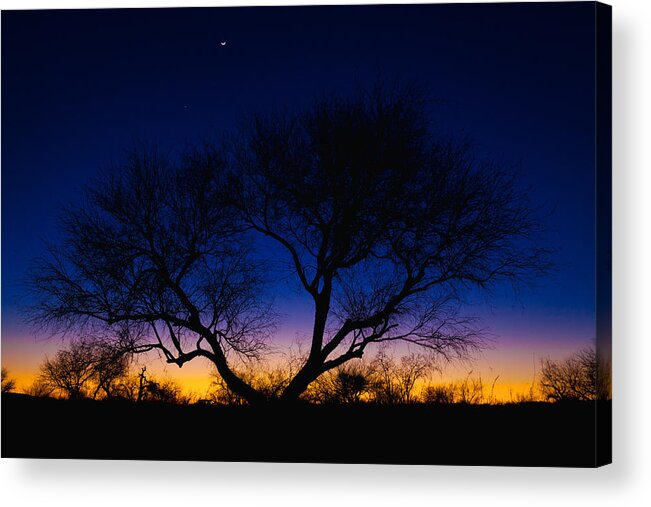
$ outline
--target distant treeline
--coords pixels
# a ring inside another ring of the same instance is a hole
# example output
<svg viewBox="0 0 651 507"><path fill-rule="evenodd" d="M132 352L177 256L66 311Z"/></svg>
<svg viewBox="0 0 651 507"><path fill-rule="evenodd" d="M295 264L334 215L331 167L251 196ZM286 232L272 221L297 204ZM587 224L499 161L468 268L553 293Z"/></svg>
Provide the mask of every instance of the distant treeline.
<svg viewBox="0 0 651 507"><path fill-rule="evenodd" d="M574 400L585 401L610 398L611 387L610 368L600 366L595 350L589 348L580 350L565 360L555 361L548 358L541 360L541 368L527 392L512 394L506 400L495 395L495 388L499 375L487 382L470 372L462 379L446 382L436 382L437 366L425 355L412 353L396 358L385 350L380 350L372 360L362 360L346 363L326 373L310 384L301 397L303 401L315 404L343 404L358 403L395 404L487 404ZM211 387L204 397L185 394L179 384L171 378L156 378L134 363L134 355L120 352L101 342L80 339L75 340L42 363L37 379L24 391L31 396L73 399L100 399L119 398L135 402L160 402L178 404L200 403L230 405L247 405L248 401L231 390L218 373L214 372ZM287 368L268 368L258 364L251 364L239 371L239 375L270 401L277 400L293 377L291 362ZM4 367L2 373L2 392L14 391L17 385Z"/></svg>

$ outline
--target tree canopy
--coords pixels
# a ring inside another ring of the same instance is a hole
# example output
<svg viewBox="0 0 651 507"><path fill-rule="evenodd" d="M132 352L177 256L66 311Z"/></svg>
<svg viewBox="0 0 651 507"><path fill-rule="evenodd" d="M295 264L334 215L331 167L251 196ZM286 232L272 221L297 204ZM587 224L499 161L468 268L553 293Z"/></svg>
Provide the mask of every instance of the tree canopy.
<svg viewBox="0 0 651 507"><path fill-rule="evenodd" d="M518 282L547 269L546 251L534 243L539 224L525 193L519 190L514 177L490 163L475 160L470 144L435 135L421 95L408 90L377 87L350 97L331 97L319 100L303 112L257 116L227 141L194 149L175 162L151 149L133 153L117 168L86 192L84 202L64 210L63 238L34 268L30 281L38 301L32 320L56 331L89 329L103 340L116 340L132 352L157 350L178 367L199 356L210 360L230 390L252 403L266 400L235 368L237 358L260 358L268 348L274 329L273 295L275 278L289 274L314 305L313 326L309 350L278 398L294 401L322 374L362 355L371 344L402 341L422 347L437 357L465 357L481 344L482 335L463 312L463 295L470 289L486 289L503 280ZM288 262L281 267L266 254L265 241L278 245Z"/></svg>

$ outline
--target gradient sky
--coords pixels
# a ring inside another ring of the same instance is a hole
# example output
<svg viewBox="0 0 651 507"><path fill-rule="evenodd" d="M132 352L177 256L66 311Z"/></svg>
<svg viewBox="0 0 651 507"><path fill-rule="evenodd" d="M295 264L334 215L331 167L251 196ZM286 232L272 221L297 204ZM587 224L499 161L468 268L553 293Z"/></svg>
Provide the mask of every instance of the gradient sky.
<svg viewBox="0 0 651 507"><path fill-rule="evenodd" d="M477 152L517 171L522 185L531 189L532 201L550 211L544 241L555 250L556 272L517 293L499 286L488 299L468 310L479 317L495 338L495 346L473 367L487 378L499 374L504 385L530 382L534 357L560 357L595 341L594 67L595 63L594 4L576 3L342 7L180 9L2 12L2 363L26 383L42 358L61 344L34 335L21 319L19 309L30 304L21 286L29 260L43 251L43 240L57 240L57 217L62 205L80 199L80 189L136 141L147 141L174 150L234 127L244 114L281 108L298 109L323 92L345 93L382 77L423 82L436 102L432 109L438 128L444 133L467 133L476 143ZM306 333L310 304L282 288L281 309L287 315L278 336L285 343ZM181 375L199 387L205 384L206 364L185 366Z"/></svg>

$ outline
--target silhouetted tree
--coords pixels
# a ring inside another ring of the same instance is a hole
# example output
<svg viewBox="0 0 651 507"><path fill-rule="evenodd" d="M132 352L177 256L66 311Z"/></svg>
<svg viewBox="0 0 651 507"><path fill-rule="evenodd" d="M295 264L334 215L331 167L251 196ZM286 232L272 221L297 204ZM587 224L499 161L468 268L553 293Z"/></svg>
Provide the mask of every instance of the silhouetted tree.
<svg viewBox="0 0 651 507"><path fill-rule="evenodd" d="M261 356L273 321L264 297L261 259L273 243L285 251L293 277L315 303L310 351L279 397L295 401L317 377L363 355L369 344L402 341L427 348L431 354L446 358L465 357L481 344L482 336L459 310L466 289L484 289L501 280L520 281L546 268L544 252L530 245L537 224L525 195L519 192L512 178L492 165L474 160L469 144L443 140L432 131L421 96L407 91L378 89L349 98L321 99L303 113L257 117L226 150L208 147L192 152L175 165L154 151L131 155L121 170L87 192L85 204L67 210L64 221L65 240L32 272L32 285L40 299L33 321L60 330L85 328L109 330L128 323L131 352L160 351L169 362L180 366L200 356L212 361L230 391L252 403L268 399L233 368L233 359Z"/></svg>
<svg viewBox="0 0 651 507"><path fill-rule="evenodd" d="M465 377L456 381L440 384L428 385L423 390L422 399L425 403L436 404L447 404L451 403L466 404L481 404L486 402L491 403L495 402L494 394L492 392L490 396L486 401L484 390L484 385L481 375L472 376L473 372L471 370Z"/></svg>
<svg viewBox="0 0 651 507"><path fill-rule="evenodd" d="M16 381L10 377L8 369L2 366L0 376L1 380L0 382L1 388L0 392L4 393L8 393L14 391L16 387Z"/></svg>
<svg viewBox="0 0 651 507"><path fill-rule="evenodd" d="M131 353L115 346L115 343L85 339L76 339L71 341L66 348L58 351L53 358L46 358L40 368L39 383L45 386L49 386L50 392L57 390L72 399L87 397L96 398L101 390L107 398L113 396L116 383L127 375L131 359Z"/></svg>
<svg viewBox="0 0 651 507"><path fill-rule="evenodd" d="M146 395L146 390L148 379L145 365L139 369L137 374L131 373L131 371L127 372L127 374L120 377L113 383L111 390L111 397L126 399L135 402L140 402L144 400Z"/></svg>
<svg viewBox="0 0 651 507"><path fill-rule="evenodd" d="M93 398L95 398L101 389L106 397L111 397L116 394L117 384L129 373L129 369L132 359L132 354L128 351L125 352L122 348L117 347L113 344L99 341L92 344L92 351L94 356L93 367L93 380L95 384L95 389L93 393Z"/></svg>
<svg viewBox="0 0 651 507"><path fill-rule="evenodd" d="M146 367L142 367L138 375L137 389L135 401L140 403L145 395L147 383L146 371Z"/></svg>
<svg viewBox="0 0 651 507"><path fill-rule="evenodd" d="M597 391L596 395L598 400L608 400L612 399L612 368L610 359L608 356L597 353Z"/></svg>
<svg viewBox="0 0 651 507"><path fill-rule="evenodd" d="M25 391L28 395L36 397L48 397L52 395L55 389L55 388L50 385L39 378L36 378L27 388Z"/></svg>
<svg viewBox="0 0 651 507"><path fill-rule="evenodd" d="M541 392L546 399L555 401L578 400L584 401L597 399L599 393L606 389L600 389L599 385L610 380L600 373L596 351L590 347L579 351L563 361L553 361L548 358L541 360L541 370L539 378L539 384Z"/></svg>
<svg viewBox="0 0 651 507"><path fill-rule="evenodd" d="M342 403L355 403L360 401L363 394L368 392L370 381L362 372L358 372L348 364L347 367L339 367L336 372L334 379L334 399Z"/></svg>
<svg viewBox="0 0 651 507"><path fill-rule="evenodd" d="M425 355L413 353L401 357L398 363L385 351L380 350L373 362L374 375L373 392L375 401L382 403L410 403L414 401L414 389L418 381L424 378L432 366L432 360Z"/></svg>
<svg viewBox="0 0 651 507"><path fill-rule="evenodd" d="M532 209L512 178L489 163L476 162L468 144L444 140L433 134L420 95L404 91L378 88L351 98L331 98L320 100L304 113L256 117L237 145L230 195L245 224L286 251L292 275L314 302L313 330L310 350L304 364L283 393L285 399L296 399L317 376L362 355L370 344L399 340L424 347L434 354L449 358L466 356L481 342L481 336L459 312L462 293L469 288L484 289L501 280L519 281L546 268L545 252L530 243L537 226Z"/></svg>
<svg viewBox="0 0 651 507"><path fill-rule="evenodd" d="M159 380L152 379L147 382L141 401L145 401L174 404L179 403L183 403L184 399L181 394L181 389L179 385L171 379Z"/></svg>
<svg viewBox="0 0 651 507"><path fill-rule="evenodd" d="M67 349L58 350L53 358L46 358L40 368L39 381L53 389L63 393L70 399L77 399L87 397L89 393L91 381L95 372L94 367L94 356L91 345L82 340L73 340Z"/></svg>
<svg viewBox="0 0 651 507"><path fill-rule="evenodd" d="M335 404L358 403L373 392L375 371L372 364L357 360L342 365L321 375L310 385L302 398L315 403L331 403Z"/></svg>
<svg viewBox="0 0 651 507"><path fill-rule="evenodd" d="M470 371L466 377L454 383L455 402L465 404L480 404L484 402L484 384L481 376L471 377L473 371Z"/></svg>
<svg viewBox="0 0 651 507"><path fill-rule="evenodd" d="M447 384L429 385L424 388L422 398L424 403L433 404L448 404L455 403L455 386L452 382Z"/></svg>

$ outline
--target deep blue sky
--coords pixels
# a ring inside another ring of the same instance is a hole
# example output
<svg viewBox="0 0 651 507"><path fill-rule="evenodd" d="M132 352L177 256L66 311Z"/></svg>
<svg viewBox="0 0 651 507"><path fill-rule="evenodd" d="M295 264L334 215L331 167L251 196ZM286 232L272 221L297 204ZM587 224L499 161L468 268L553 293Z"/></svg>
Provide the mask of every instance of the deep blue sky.
<svg viewBox="0 0 651 507"><path fill-rule="evenodd" d="M479 152L519 171L522 185L531 187L534 202L555 211L547 221L549 245L557 249L557 271L534 289L523 292L517 300L498 290L493 318L500 333L514 337L530 324L577 343L594 337L594 36L594 3L575 3L349 7L176 9L2 12L2 308L4 337L22 327L15 314L22 292L20 285L29 259L42 252L42 239L57 239L56 217L62 204L79 199L81 187L137 140L153 142L171 150L234 127L243 114L277 108L298 108L322 92L345 92L374 81L379 76L424 82L433 98L439 100L434 110L439 128L448 133L464 131L475 140Z"/></svg>

